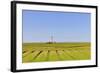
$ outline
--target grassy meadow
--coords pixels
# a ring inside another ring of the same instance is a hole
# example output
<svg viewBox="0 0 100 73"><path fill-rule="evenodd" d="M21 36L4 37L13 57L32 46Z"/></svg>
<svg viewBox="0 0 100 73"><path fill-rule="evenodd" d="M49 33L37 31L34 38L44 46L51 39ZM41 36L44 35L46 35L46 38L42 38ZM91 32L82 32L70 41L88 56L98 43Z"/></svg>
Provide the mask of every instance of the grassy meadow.
<svg viewBox="0 0 100 73"><path fill-rule="evenodd" d="M70 43L72 42L68 42L64 43L50 43L52 44L48 43L23 43L22 48L23 46L22 51L22 62L24 63L39 62L44 62L49 61L47 62L52 61L66 61L64 60L68 61L71 60L69 61L73 60L71 61L76 60L87 60L91 58L91 54L90 56L91 52L89 51L91 51L90 47L90 43L88 42L78 42Z"/></svg>

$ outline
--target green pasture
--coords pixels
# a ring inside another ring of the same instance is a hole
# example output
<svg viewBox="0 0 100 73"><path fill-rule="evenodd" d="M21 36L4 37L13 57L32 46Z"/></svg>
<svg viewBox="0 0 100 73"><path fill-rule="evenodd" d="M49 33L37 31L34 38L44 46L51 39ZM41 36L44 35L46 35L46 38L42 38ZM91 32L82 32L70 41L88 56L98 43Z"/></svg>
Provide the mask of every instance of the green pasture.
<svg viewBox="0 0 100 73"><path fill-rule="evenodd" d="M50 43L52 44L48 43L23 43L22 48L23 46L22 51L22 61L23 63L38 62L54 61L63 61L67 60L66 61L70 60L74 61L72 60L86 60L91 59L91 54L90 56L91 52L89 51L91 51L90 47L90 43L86 42L76 42L72 43Z"/></svg>

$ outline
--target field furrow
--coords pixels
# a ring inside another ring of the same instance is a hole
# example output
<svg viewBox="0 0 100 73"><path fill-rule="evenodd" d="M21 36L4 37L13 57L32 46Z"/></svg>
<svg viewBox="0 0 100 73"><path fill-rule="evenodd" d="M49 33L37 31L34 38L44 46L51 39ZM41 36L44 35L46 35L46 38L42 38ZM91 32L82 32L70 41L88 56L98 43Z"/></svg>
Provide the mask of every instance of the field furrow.
<svg viewBox="0 0 100 73"><path fill-rule="evenodd" d="M44 62L48 61L46 62L53 61L66 61L73 60L71 61L76 60L87 60L91 59L91 50L90 43L84 43L80 42L82 43L54 43L50 44L46 43L23 43L22 56L22 61L23 63L38 62Z"/></svg>

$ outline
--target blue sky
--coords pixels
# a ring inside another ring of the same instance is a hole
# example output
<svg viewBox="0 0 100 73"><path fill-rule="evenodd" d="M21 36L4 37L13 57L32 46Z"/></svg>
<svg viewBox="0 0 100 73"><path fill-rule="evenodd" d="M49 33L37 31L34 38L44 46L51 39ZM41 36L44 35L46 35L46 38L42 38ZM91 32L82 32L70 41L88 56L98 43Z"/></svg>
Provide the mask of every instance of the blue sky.
<svg viewBox="0 0 100 73"><path fill-rule="evenodd" d="M53 36L55 41L58 42L90 42L91 38L90 39L91 33L90 35L91 31L91 25L90 21L91 15L89 13L85 13L71 12L60 12L40 11L24 10L23 11L22 15L23 19L23 42L45 42L49 41L51 36Z"/></svg>

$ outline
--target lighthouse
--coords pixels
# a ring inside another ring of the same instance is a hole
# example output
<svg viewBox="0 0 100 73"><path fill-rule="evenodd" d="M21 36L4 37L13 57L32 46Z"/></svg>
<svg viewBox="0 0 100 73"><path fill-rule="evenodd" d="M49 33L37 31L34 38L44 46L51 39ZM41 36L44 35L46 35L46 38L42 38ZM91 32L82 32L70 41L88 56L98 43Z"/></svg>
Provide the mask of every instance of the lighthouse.
<svg viewBox="0 0 100 73"><path fill-rule="evenodd" d="M52 35L49 40L50 41L46 43L51 44L55 43L54 38Z"/></svg>
<svg viewBox="0 0 100 73"><path fill-rule="evenodd" d="M54 42L53 37L52 35L50 41L52 44Z"/></svg>

